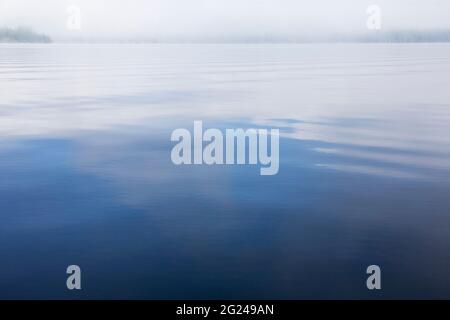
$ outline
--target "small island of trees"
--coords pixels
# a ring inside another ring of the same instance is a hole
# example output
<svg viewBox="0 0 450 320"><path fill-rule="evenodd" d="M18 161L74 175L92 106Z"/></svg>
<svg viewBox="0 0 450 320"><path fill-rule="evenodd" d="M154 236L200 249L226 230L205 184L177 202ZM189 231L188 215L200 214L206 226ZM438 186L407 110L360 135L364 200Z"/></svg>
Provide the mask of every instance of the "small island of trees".
<svg viewBox="0 0 450 320"><path fill-rule="evenodd" d="M51 39L47 35L36 33L32 29L25 27L10 28L8 27L0 27L0 43L41 43L50 43Z"/></svg>

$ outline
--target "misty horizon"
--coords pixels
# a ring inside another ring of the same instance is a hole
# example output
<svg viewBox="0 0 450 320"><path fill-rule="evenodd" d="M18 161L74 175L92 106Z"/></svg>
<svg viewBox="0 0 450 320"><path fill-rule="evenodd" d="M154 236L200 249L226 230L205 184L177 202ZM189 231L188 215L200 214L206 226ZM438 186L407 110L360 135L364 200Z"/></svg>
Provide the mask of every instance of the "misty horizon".
<svg viewBox="0 0 450 320"><path fill-rule="evenodd" d="M447 14L450 10L450 3L442 0L436 0L425 3L416 0L378 1L374 3L381 9L381 23L380 30L369 30L366 25L369 15L366 9L375 2L367 1L344 0L337 3L330 0L321 0L311 3L304 1L283 0L279 1L269 0L240 2L233 0L227 2L194 0L184 3L173 0L154 0L150 1L132 0L125 3L116 0L108 1L67 1L45 0L35 3L27 3L23 0L3 0L0 6L0 27L16 28L24 26L46 35L56 42L242 42L281 42L354 41L358 42L400 41L404 38L414 41L423 41L428 37L432 40L450 41L450 22ZM68 22L74 6L79 11L80 25L76 30L68 28ZM403 36L408 34L417 36Z"/></svg>
<svg viewBox="0 0 450 320"><path fill-rule="evenodd" d="M155 37L131 37L116 37L112 36L108 37L76 37L54 38L26 26L18 26L16 27L0 27L0 43L16 42L31 43L132 43L175 43L248 43L337 43L382 43L430 42L450 42L450 29L422 30L400 30L369 32L357 34L341 34L337 33L331 34L310 35L302 34L287 36L272 34L254 34L230 36L222 35L203 37L188 37L178 36L161 38Z"/></svg>

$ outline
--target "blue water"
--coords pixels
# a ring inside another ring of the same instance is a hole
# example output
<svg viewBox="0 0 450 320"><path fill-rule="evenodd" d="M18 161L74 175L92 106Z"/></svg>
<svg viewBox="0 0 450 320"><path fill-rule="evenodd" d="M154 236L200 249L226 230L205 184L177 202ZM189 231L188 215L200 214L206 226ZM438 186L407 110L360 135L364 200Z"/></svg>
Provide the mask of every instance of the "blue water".
<svg viewBox="0 0 450 320"><path fill-rule="evenodd" d="M445 44L171 45L0 45L0 298L102 298L175 299L250 298L254 299L343 298L450 298L450 133L450 45ZM202 120L206 128L280 128L280 172L273 176L260 176L258 166L174 166L170 158L170 133L177 128L192 129L194 120ZM378 264L382 271L382 291L369 291L366 287L366 266ZM82 269L82 291L66 290L66 268L73 263Z"/></svg>

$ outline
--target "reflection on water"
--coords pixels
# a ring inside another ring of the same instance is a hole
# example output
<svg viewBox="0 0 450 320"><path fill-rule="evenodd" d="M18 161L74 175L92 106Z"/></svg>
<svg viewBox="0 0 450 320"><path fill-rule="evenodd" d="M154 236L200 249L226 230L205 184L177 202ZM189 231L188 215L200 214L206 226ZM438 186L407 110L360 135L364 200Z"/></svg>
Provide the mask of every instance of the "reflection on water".
<svg viewBox="0 0 450 320"><path fill-rule="evenodd" d="M450 171L450 46L445 44L313 45L0 45L0 237L0 297L29 298L293 298L450 297L450 251L449 183ZM256 166L174 166L170 159L170 132L178 127L191 128L195 119L203 120L205 126L221 128L252 127L281 128L280 170L277 176L260 176ZM65 290L65 267L76 263L83 269L83 289L80 294ZM375 294L365 289L366 267L372 263L382 266L383 291Z"/></svg>

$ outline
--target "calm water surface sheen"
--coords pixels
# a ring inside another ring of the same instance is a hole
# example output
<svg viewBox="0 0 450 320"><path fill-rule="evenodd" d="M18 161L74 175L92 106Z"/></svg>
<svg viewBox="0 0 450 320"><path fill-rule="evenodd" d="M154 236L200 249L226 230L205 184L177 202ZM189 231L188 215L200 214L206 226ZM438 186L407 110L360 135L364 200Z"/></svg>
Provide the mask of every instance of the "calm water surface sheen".
<svg viewBox="0 0 450 320"><path fill-rule="evenodd" d="M0 298L292 298L450 298L450 44L164 45L51 45L0 45ZM259 176L259 166L174 166L170 159L172 129L183 127L192 130L194 120L202 120L206 128L280 128L280 172L274 176ZM66 266L77 263L82 269L82 291L76 292L66 290ZM366 290L366 267L372 264L380 265L382 272L382 292Z"/></svg>

